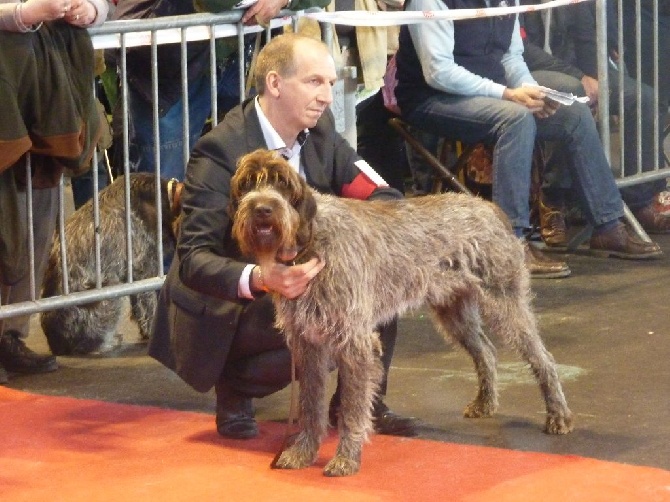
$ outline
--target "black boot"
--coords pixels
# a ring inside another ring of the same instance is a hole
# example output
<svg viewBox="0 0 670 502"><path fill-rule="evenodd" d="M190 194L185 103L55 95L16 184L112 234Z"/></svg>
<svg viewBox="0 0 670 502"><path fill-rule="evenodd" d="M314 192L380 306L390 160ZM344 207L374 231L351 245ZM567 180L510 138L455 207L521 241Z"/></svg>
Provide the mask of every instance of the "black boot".
<svg viewBox="0 0 670 502"><path fill-rule="evenodd" d="M217 430L220 435L228 438L237 439L250 439L256 437L259 433L257 424L254 418L254 413L251 398L243 396L236 392L227 385L222 383L215 384L216 396L216 420Z"/></svg>
<svg viewBox="0 0 670 502"><path fill-rule="evenodd" d="M53 355L39 355L27 347L17 331L13 330L9 330L0 335L0 364L9 373L32 374L45 373L55 371L58 367L56 359Z"/></svg>

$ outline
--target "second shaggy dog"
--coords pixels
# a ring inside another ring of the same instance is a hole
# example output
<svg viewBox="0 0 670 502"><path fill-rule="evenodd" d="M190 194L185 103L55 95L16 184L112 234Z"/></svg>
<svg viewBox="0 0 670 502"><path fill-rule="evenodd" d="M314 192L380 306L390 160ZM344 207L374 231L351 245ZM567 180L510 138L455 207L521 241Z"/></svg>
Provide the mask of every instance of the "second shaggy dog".
<svg viewBox="0 0 670 502"><path fill-rule="evenodd" d="M93 290L96 284L95 243L96 230L100 237L100 261L102 287L127 282L125 186L124 177L119 177L99 193L100 228L94 229L93 200L89 201L69 217L65 226L65 234L70 292ZM41 324L51 350L55 355L84 354L107 349L113 345L123 308L123 298L111 298L88 304L71 306L45 312L41 316ZM158 251L158 226L156 200L156 178L152 173L130 174L130 220L132 240L133 281L159 276ZM148 291L130 295L131 318L137 322L141 338L147 340L156 305L156 291ZM169 201L167 180L161 179L161 188L163 252L168 259L174 254L176 240L173 225L179 210ZM63 295L62 258L60 240L56 237L51 251L43 286L43 297Z"/></svg>

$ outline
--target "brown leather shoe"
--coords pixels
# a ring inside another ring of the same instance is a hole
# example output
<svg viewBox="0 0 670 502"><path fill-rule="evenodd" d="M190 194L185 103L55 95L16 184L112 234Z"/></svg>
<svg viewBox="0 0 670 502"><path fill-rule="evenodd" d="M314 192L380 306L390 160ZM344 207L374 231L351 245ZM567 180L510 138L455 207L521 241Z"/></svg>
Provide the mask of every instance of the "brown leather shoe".
<svg viewBox="0 0 670 502"><path fill-rule="evenodd" d="M555 207L547 206L540 199L539 204L540 228L541 238L547 247L554 248L567 248L567 231L565 217L561 209Z"/></svg>
<svg viewBox="0 0 670 502"><path fill-rule="evenodd" d="M591 254L607 257L615 257L625 259L650 259L662 256L662 251L656 243L643 241L629 231L627 226L620 221L617 226L608 231L600 233L592 237L590 241L590 248Z"/></svg>
<svg viewBox="0 0 670 502"><path fill-rule="evenodd" d="M561 278L569 276L571 272L566 262L552 260L526 240L524 243L525 259L526 265L530 272L531 278Z"/></svg>
<svg viewBox="0 0 670 502"><path fill-rule="evenodd" d="M658 211L655 204L651 203L643 208L633 211L635 217L647 233L652 234L663 234L670 233L670 216L664 215Z"/></svg>

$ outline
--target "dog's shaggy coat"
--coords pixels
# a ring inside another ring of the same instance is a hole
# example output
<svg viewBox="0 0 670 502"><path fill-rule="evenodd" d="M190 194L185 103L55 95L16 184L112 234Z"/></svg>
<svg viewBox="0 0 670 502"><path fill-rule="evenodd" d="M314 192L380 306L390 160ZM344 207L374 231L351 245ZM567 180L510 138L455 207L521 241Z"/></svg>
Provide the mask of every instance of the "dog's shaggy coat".
<svg viewBox="0 0 670 502"><path fill-rule="evenodd" d="M111 348L115 342L117 327L123 312L123 298L112 298L89 304L68 306L41 314L41 324L51 350L55 355L86 354ZM148 173L130 174L130 220L132 239L133 281L155 277L159 274L156 193L156 177ZM121 176L99 193L99 221L101 276L102 287L127 282L125 179ZM69 217L65 225L65 234L70 292L93 290L96 284L95 257L95 233L93 213L93 201L89 200ZM157 294L154 290L130 295L131 318L137 322L141 338L148 339L150 327L156 308ZM60 239L56 238L53 243L43 284L43 297L63 295L62 261ZM162 235L163 254L169 259L174 253L176 240L173 225L177 211L172 211L168 195L168 180L161 179Z"/></svg>
<svg viewBox="0 0 670 502"><path fill-rule="evenodd" d="M381 374L377 351L378 341L373 327L426 302L441 333L456 340L473 357L480 387L474 400L464 409L467 417L489 416L496 410L498 399L496 384L496 350L489 336L513 346L530 365L540 387L547 407L546 432L564 435L572 430L572 416L565 399L553 359L541 341L531 307L529 273L525 266L523 244L512 234L508 222L497 207L479 198L453 193L390 201L359 201L315 193L284 160L261 149L241 158L231 184L231 210L234 214L233 234L243 252L255 257L260 265L297 252L305 259L316 255L325 261L325 267L309 284L304 294L292 300L273 293L277 325L284 333L300 374L300 433L293 445L282 453L276 465L281 468L300 468L313 464L327 427L325 384L329 367L334 361L339 371L341 402L338 424L340 439L336 453L325 468L325 475L338 476L353 474L360 468L362 444L372 429L371 407Z"/></svg>

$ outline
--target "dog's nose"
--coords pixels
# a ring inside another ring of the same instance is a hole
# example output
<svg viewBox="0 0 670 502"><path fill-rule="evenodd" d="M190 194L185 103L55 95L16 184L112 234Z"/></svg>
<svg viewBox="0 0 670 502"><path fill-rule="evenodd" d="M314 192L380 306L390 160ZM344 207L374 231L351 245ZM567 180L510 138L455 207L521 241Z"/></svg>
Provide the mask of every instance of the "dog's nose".
<svg viewBox="0 0 670 502"><path fill-rule="evenodd" d="M272 213L272 209L269 205L263 204L259 205L254 208L254 213L256 217L265 219L270 217Z"/></svg>

